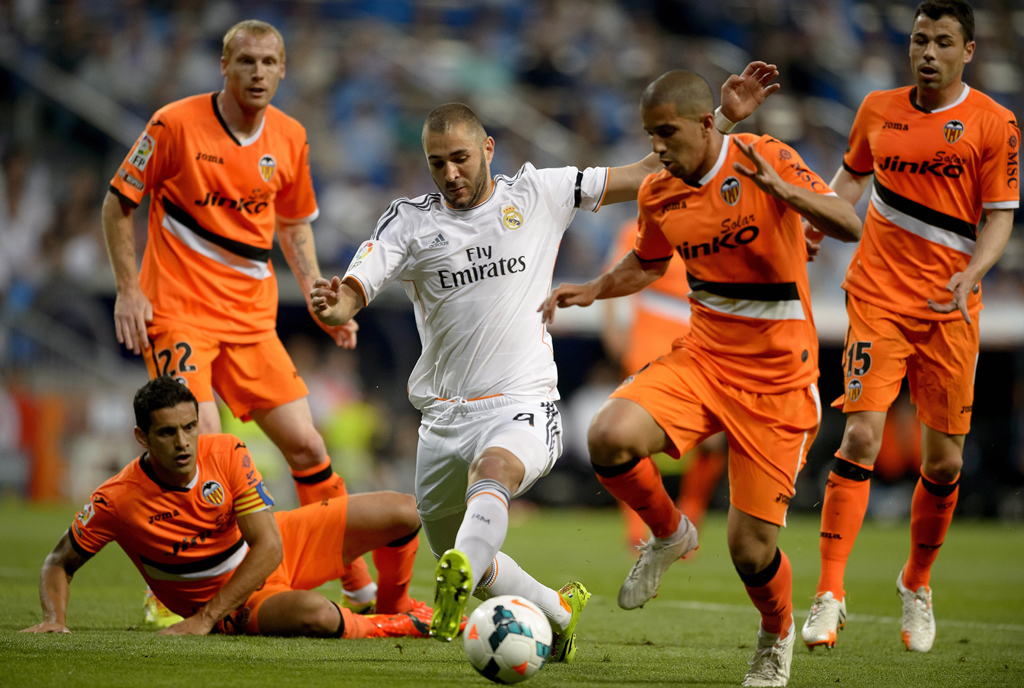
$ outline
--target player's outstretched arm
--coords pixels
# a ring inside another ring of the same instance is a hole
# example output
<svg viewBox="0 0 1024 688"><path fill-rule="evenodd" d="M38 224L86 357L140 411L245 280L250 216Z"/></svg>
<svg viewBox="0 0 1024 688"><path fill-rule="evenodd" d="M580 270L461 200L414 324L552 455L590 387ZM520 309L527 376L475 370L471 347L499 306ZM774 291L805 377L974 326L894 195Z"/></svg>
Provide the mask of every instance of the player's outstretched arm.
<svg viewBox="0 0 1024 688"><path fill-rule="evenodd" d="M953 299L947 303L941 303L928 299L927 304L931 310L941 313L950 313L959 309L965 321L970 325L971 319L967 306L971 292L989 270L1001 257L1008 242L1013 225L1013 210L1003 209L986 211L986 220L979 233L971 260L965 270L953 274L945 289L953 294Z"/></svg>
<svg viewBox="0 0 1024 688"><path fill-rule="evenodd" d="M563 284L554 290L538 309L542 316L542 323L553 323L556 308L575 306L585 307L591 305L595 300L620 297L638 292L664 275L668 268L670 260L648 261L641 261L634 252L630 251L610 270L591 281L581 285L573 284Z"/></svg>
<svg viewBox="0 0 1024 688"><path fill-rule="evenodd" d="M741 75L733 75L722 85L720 114L728 120L724 123L716 115L716 125L726 133L737 123L748 117L763 103L766 98L780 88L779 84L770 83L780 74L775 65L756 61L749 63ZM635 200L641 184L647 176L663 169L657 155L652 153L636 163L618 167L609 168L607 187L602 205Z"/></svg>
<svg viewBox="0 0 1024 688"><path fill-rule="evenodd" d="M74 574L88 559L80 555L71 545L69 532L65 532L61 539L44 561L40 576L39 590L40 600L44 618L43 622L22 630L26 633L71 633L66 624L66 613L69 596L70 583Z"/></svg>
<svg viewBox="0 0 1024 688"><path fill-rule="evenodd" d="M736 172L752 180L760 189L787 204L804 217L818 230L826 235L844 242L858 241L862 233L862 223L850 202L838 196L826 196L786 182L772 166L750 145L739 139L733 140L753 165L753 170L737 162L732 165Z"/></svg>
<svg viewBox="0 0 1024 688"><path fill-rule="evenodd" d="M116 296L114 314L117 340L138 355L149 347L149 341L146 331L146 324L153 321L153 311L151 303L143 293L139 284L132 217L133 209L109 190L102 205L102 225L107 249L116 284Z"/></svg>
<svg viewBox="0 0 1024 688"><path fill-rule="evenodd" d="M195 614L159 632L159 635L207 635L221 619L240 607L280 564L283 558L283 548L280 534L272 511L267 509L253 513L237 516L237 523L244 539L249 546L249 550L226 584Z"/></svg>
<svg viewBox="0 0 1024 688"><path fill-rule="evenodd" d="M298 282L301 290L306 295L307 307L312 315L316 316L309 296L321 274L316 254L312 226L307 221L298 223L279 223L277 231L279 241L287 262ZM340 346L351 349L356 346L358 324L350 320L336 326L328 324L322 319L316 318L318 325Z"/></svg>
<svg viewBox="0 0 1024 688"><path fill-rule="evenodd" d="M325 324L336 326L349 322L365 304L363 296L350 286L351 277L343 281L335 275L330 281L324 278L316 279L310 294L310 302L314 315Z"/></svg>

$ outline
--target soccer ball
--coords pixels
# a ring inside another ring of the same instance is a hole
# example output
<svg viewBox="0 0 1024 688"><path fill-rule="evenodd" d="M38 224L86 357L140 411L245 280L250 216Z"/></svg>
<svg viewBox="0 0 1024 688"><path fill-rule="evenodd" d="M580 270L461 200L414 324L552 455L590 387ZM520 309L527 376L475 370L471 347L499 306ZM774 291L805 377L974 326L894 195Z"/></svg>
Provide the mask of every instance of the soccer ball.
<svg viewBox="0 0 1024 688"><path fill-rule="evenodd" d="M552 633L548 619L534 604L521 597L505 595L489 599L476 608L470 616L464 635L465 652L471 664L480 674L494 682L508 684L524 681L538 672L544 665L550 652Z"/></svg>

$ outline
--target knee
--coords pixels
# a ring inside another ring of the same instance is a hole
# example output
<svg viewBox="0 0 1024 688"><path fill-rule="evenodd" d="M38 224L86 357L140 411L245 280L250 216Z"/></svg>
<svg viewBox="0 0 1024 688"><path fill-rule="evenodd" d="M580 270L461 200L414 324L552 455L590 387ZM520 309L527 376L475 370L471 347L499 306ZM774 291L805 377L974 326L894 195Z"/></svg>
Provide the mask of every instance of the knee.
<svg viewBox="0 0 1024 688"><path fill-rule="evenodd" d="M398 493L393 493L395 529L403 533L398 537L403 537L416 532L421 527L421 523L415 498L411 495Z"/></svg>
<svg viewBox="0 0 1024 688"><path fill-rule="evenodd" d="M303 630L303 635L319 637L335 636L342 622L340 610L329 600L317 594L318 599L310 599L301 611L301 626Z"/></svg>
<svg viewBox="0 0 1024 688"><path fill-rule="evenodd" d="M869 465L873 464L881 446L881 433L876 431L871 424L864 422L853 422L846 428L843 440L841 453L843 457L855 462Z"/></svg>
<svg viewBox="0 0 1024 688"><path fill-rule="evenodd" d="M742 575L749 576L756 574L765 569L772 561L775 551L775 546L751 537L730 537L728 542L731 559L735 567Z"/></svg>
<svg viewBox="0 0 1024 688"><path fill-rule="evenodd" d="M311 468L321 463L326 456L326 448L322 438L313 425L309 424L301 429L297 429L294 435L280 448L291 467L297 470L301 470Z"/></svg>
<svg viewBox="0 0 1024 688"><path fill-rule="evenodd" d="M951 450L935 455L926 455L922 457L922 473L925 478L932 482L940 484L948 484L954 481L961 471L963 463L962 454L958 451Z"/></svg>
<svg viewBox="0 0 1024 688"><path fill-rule="evenodd" d="M525 468L519 460L508 453L494 453L486 452L474 458L469 467L468 478L470 484L483 480L493 480L499 482L512 492L517 490L525 474Z"/></svg>
<svg viewBox="0 0 1024 688"><path fill-rule="evenodd" d="M628 428L603 414L599 413L593 420L589 426L587 440L592 463L601 466L613 466L625 463L639 455L633 450L631 433Z"/></svg>

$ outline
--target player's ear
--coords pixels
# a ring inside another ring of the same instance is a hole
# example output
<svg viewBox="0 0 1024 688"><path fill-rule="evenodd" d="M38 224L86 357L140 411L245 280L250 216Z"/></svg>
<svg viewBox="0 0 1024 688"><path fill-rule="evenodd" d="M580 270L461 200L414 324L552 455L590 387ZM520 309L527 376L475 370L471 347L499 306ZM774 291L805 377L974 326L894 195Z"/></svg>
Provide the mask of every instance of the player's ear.
<svg viewBox="0 0 1024 688"><path fill-rule="evenodd" d="M148 442L148 437L146 433L140 428L137 425L134 429L134 436L137 441L143 448L147 450L149 449Z"/></svg>
<svg viewBox="0 0 1024 688"><path fill-rule="evenodd" d="M976 45L975 41L969 41L965 46L965 52L964 63L966 64L972 61Z"/></svg>
<svg viewBox="0 0 1024 688"><path fill-rule="evenodd" d="M221 64L221 72L222 76L227 77L227 70L228 60L222 55L220 60Z"/></svg>
<svg viewBox="0 0 1024 688"><path fill-rule="evenodd" d="M487 163L490 164L493 158L495 142L492 136L487 136L484 141L483 146Z"/></svg>

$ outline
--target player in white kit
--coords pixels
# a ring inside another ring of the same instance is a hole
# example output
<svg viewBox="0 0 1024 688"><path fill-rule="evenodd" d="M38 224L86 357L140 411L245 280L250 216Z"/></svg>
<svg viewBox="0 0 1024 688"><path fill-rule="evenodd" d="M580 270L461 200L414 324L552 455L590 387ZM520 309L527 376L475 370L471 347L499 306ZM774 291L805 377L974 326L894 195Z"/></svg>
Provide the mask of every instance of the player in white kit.
<svg viewBox="0 0 1024 688"><path fill-rule="evenodd" d="M350 319L393 281L400 281L413 305L423 350L409 380L409 399L423 414L417 456L416 495L423 528L438 563L432 635L446 641L457 635L470 591L482 598L510 594L523 596L545 611L554 629L550 660L571 662L575 654L575 625L590 595L579 582L570 582L558 592L539 583L500 550L507 532L509 502L549 472L561 452L561 423L553 401L559 398L551 338L537 310L548 294L560 239L578 210L597 211L603 204L633 200L645 176L662 168L655 155L626 167L577 169L572 167L539 170L527 162L514 177L489 174L495 144L471 109L455 102L434 109L423 126L423 145L438 192L394 201L357 253L343 279L318 280L311 294L314 311L325 324L342 324ZM747 117L777 86L769 83L778 74L774 66L756 62L722 86L722 127Z"/></svg>

